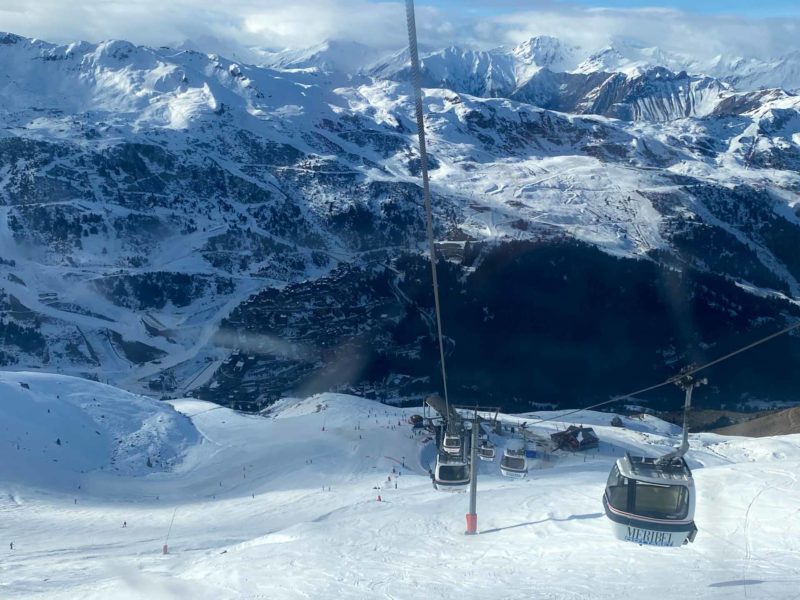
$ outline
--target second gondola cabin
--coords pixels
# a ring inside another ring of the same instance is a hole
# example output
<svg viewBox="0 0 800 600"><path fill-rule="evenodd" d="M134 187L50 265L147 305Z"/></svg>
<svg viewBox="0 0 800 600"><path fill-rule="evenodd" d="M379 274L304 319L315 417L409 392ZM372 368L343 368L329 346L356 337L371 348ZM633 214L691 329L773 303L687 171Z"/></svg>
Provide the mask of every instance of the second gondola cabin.
<svg viewBox="0 0 800 600"><path fill-rule="evenodd" d="M485 438L481 443L478 449L478 457L480 460L490 462L494 461L496 454L496 450L495 446L492 442Z"/></svg>
<svg viewBox="0 0 800 600"><path fill-rule="evenodd" d="M510 439L504 450L500 465L501 474L507 477L516 478L523 478L527 476L528 467L527 462L525 440L518 438Z"/></svg>
<svg viewBox="0 0 800 600"><path fill-rule="evenodd" d="M609 476L603 499L604 509L613 526L615 536L619 539L644 545L659 546L680 546L688 542L694 541L697 531L694 521L695 503L695 489L691 471L684 459L679 457L669 459L632 456L628 454L624 458L618 459Z"/></svg>

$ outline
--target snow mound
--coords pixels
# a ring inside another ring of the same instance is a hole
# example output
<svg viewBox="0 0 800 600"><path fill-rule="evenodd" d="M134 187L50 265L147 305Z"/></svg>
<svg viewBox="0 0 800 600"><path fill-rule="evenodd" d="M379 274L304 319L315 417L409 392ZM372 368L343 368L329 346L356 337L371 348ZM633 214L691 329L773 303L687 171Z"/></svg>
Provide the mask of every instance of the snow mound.
<svg viewBox="0 0 800 600"><path fill-rule="evenodd" d="M350 395L333 393L321 393L304 399L292 398L284 398L270 406L263 414L278 419L297 417L328 411L323 415L324 421L329 421L333 424L348 423L359 417L364 416L377 409L374 401Z"/></svg>
<svg viewBox="0 0 800 600"><path fill-rule="evenodd" d="M169 405L98 383L68 376L22 372L14 373L2 372L0 376L0 444L6 451L8 459L0 462L0 480L31 485L57 488L74 484L82 473L103 470L129 476L139 476L154 472L171 470L180 460L187 447L199 439L198 433L189 419L176 411Z"/></svg>

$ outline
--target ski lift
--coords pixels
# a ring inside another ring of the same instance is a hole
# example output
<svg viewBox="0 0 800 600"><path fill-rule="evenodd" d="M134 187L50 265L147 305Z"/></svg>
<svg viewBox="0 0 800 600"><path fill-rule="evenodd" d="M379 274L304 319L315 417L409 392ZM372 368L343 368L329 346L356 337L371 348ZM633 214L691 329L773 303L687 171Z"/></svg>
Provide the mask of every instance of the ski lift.
<svg viewBox="0 0 800 600"><path fill-rule="evenodd" d="M693 388L706 382L685 377L679 383L686 391L682 444L672 452L662 457L627 456L617 460L609 476L603 500L606 515L612 523L615 536L619 539L645 545L668 547L679 546L694 541L697 531L694 521L696 495L691 470L683 457L688 449L688 426L687 419Z"/></svg>
<svg viewBox="0 0 800 600"><path fill-rule="evenodd" d="M440 491L460 491L464 489L469 485L470 479L470 468L468 460L465 458L464 453L454 454L444 451L440 451L437 456L434 477L434 487Z"/></svg>
<svg viewBox="0 0 800 600"><path fill-rule="evenodd" d="M514 478L522 478L526 477L528 468L527 465L526 453L524 440L517 438L509 441L504 450L500 465L501 475Z"/></svg>
<svg viewBox="0 0 800 600"><path fill-rule="evenodd" d="M494 461L496 454L496 449L494 444L487 439L483 439L478 449L478 456L480 460L489 462Z"/></svg>

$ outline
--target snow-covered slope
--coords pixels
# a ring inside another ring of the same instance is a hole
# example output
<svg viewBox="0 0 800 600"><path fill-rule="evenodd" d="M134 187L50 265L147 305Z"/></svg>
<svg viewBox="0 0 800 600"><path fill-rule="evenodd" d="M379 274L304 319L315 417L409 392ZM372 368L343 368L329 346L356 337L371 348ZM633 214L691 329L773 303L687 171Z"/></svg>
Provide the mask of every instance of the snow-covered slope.
<svg viewBox="0 0 800 600"><path fill-rule="evenodd" d="M4 449L5 458L0 464L0 481L41 487L71 493L81 481L83 474L97 471L133 477L172 470L182 460L184 452L199 441L199 436L189 420L167 405L145 397L137 396L113 387L67 376L23 372L17 373L0 373L0 444Z"/></svg>
<svg viewBox="0 0 800 600"><path fill-rule="evenodd" d="M500 476L497 463L480 463L477 537L463 536L468 496L434 491L426 473L434 452L428 436L414 435L405 418L415 411L391 408L354 397L328 394L303 400L283 400L267 416L247 416L195 400L173 401L177 410L189 416L201 439L186 448L183 461L165 473L111 472L87 469L69 490L52 484L62 465L20 461L23 466L40 468L42 477L34 482L20 480L18 472L0 478L0 533L5 544L0 569L0 595L8 600L47 598L309 598L487 598L613 599L632 593L655 597L729 598L732 591L754 597L789 598L796 590L798 539L796 512L800 491L795 474L800 463L800 436L754 439L693 434L688 458L696 479L698 536L695 543L675 550L643 547L614 540L600 502L610 464L626 451L657 455L678 442L678 429L652 418L624 420L626 428L609 427L609 414L581 413L575 417L593 426L601 438L600 450L582 456L559 452L533 462L528 480L508 480ZM2 378L4 385L28 381L35 403L58 405L55 387L46 387L38 377L22 373ZM55 421L38 418L25 424L46 438L58 431ZM73 393L94 394L100 386L61 380ZM501 416L509 425L535 421L535 415ZM557 420L532 430L545 435L564 425ZM125 425L130 431L145 427L131 411ZM510 438L493 436L501 448ZM170 554L160 554L166 540Z"/></svg>

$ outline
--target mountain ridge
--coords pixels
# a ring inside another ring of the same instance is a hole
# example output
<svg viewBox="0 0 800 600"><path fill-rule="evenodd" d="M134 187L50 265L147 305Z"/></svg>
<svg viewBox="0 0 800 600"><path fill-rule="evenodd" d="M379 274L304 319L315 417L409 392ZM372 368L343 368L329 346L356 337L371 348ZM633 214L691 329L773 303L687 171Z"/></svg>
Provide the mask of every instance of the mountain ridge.
<svg viewBox="0 0 800 600"><path fill-rule="evenodd" d="M427 372L428 298L413 280L391 276L399 263L416 273L425 230L410 87L402 80L323 72L312 67L276 71L194 51L141 47L122 41L60 45L8 36L0 48L0 112L6 126L0 133L0 332L4 367L54 369L109 380L137 392L196 393L221 402L263 402L326 378L346 350L362 355L341 384L393 399L435 385ZM737 307L733 285L776 302L769 310L749 308L738 332L745 334L765 317L777 325L793 312L800 287L800 265L793 250L800 242L800 150L798 97L782 90L738 92L723 83L655 67L639 75L558 73L538 65L524 92L562 105L544 108L525 101L433 87L424 91L437 238L458 272L452 293L464 294L487 261L501 260L518 242L532 270L519 277L534 286L539 257L559 246L561 255L605 262L589 250L574 251L572 241L601 250L612 280L625 271L617 259L635 260L719 278L696 292L720 294ZM665 340L653 349L653 368L660 373L668 353L692 353ZM318 337L311 314L325 309L338 324ZM555 65L554 42L524 49ZM259 377L281 384L259 400ZM622 280L614 293L620 298L631 292ZM229 397L228 382L245 391ZM324 307L311 300L316 292L326 298ZM652 272L640 283L658 286Z"/></svg>

